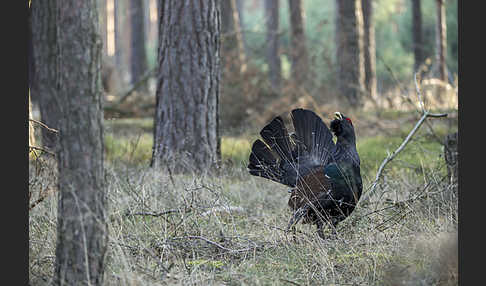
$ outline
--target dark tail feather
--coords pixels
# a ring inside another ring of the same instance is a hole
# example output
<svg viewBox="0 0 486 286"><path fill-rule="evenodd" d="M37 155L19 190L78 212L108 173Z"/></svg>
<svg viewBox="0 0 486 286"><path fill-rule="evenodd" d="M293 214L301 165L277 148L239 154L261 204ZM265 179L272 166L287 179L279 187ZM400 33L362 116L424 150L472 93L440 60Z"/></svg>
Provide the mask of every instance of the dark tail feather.
<svg viewBox="0 0 486 286"><path fill-rule="evenodd" d="M277 153L280 158L285 161L290 162L292 161L292 149L291 144L287 130L281 117L279 116L275 118L261 130L260 134L263 139L270 149Z"/></svg>
<svg viewBox="0 0 486 286"><path fill-rule="evenodd" d="M299 109L294 109L292 112L292 118L295 131L295 136L300 144L305 146L302 148L298 148L299 150L305 149L305 150L313 160L317 160L321 164L325 165L329 161L331 154L335 153L336 146L332 140L333 136L331 132L319 116L318 116L313 112L309 110Z"/></svg>
<svg viewBox="0 0 486 286"><path fill-rule="evenodd" d="M251 153L249 159L249 163L248 168L251 175L260 176L280 183L282 179L282 174L279 168L278 162L266 144L262 140L257 139L254 143L252 147Z"/></svg>

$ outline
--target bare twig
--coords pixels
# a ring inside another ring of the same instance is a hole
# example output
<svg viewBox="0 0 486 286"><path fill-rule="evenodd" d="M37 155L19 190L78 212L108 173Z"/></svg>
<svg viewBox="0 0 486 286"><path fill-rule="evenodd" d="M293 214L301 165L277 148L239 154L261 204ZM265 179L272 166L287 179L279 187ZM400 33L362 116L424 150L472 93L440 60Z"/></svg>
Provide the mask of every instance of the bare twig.
<svg viewBox="0 0 486 286"><path fill-rule="evenodd" d="M47 125L41 122L34 119L29 118L29 121L33 122L52 132L54 133L58 133L58 130L48 127Z"/></svg>
<svg viewBox="0 0 486 286"><path fill-rule="evenodd" d="M174 210L170 210L159 212L141 212L131 213L127 213L126 216L149 216L158 217L174 213L178 213L182 212L181 210L173 209ZM189 212L188 210L187 212Z"/></svg>
<svg viewBox="0 0 486 286"><path fill-rule="evenodd" d="M414 135L427 118L434 118L447 117L447 114L445 113L438 114L432 113L425 109L419 87L416 78L416 73L415 75L415 84L420 106L422 112L422 116L398 148L394 152L390 154L384 159L377 172L375 179L372 184L369 191L365 193L363 197L360 199L359 204L363 205L366 204L374 193L386 165L394 159L405 147L411 140Z"/></svg>
<svg viewBox="0 0 486 286"><path fill-rule="evenodd" d="M185 238L190 239L197 239L202 240L206 242L223 250L234 253L237 252L245 252L257 249L257 248L262 247L255 244L255 246L246 248L238 249L233 249L227 248L220 244L216 242L210 240L202 236L184 236L186 237L174 238L175 239L181 239Z"/></svg>
<svg viewBox="0 0 486 286"><path fill-rule="evenodd" d="M55 156L57 155L53 152L40 147L34 146L29 146L29 149L32 150L36 150L40 151L45 152L54 156Z"/></svg>

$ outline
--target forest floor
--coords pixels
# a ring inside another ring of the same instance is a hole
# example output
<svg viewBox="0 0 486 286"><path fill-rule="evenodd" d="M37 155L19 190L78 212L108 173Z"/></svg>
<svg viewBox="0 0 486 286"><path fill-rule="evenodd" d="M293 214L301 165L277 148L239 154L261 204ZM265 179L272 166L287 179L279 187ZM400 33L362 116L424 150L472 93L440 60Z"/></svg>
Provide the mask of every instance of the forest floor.
<svg viewBox="0 0 486 286"><path fill-rule="evenodd" d="M458 285L457 237L458 221L457 186L449 183L443 153L444 135L457 131L457 110L451 110L447 118L428 119L404 150L387 167L369 204L358 207L352 215L337 227L337 236L324 240L317 237L315 226L298 224L296 234L284 232L291 213L287 206L288 194L285 186L247 174L246 164L251 144L262 126L249 126L244 129L223 133L222 142L223 167L218 175L179 175L149 167L152 144L152 119L121 119L105 120L105 161L109 203L109 247L106 258L105 285ZM57 197L55 189L56 172L50 155L46 154L30 162L30 203L40 197L46 197L29 212L29 278L32 286L51 283L55 255L57 208ZM368 191L384 158L398 147L421 116L417 112L399 112L363 113L354 119L358 140L357 147L361 158L364 192ZM330 118L323 118L327 124Z"/></svg>

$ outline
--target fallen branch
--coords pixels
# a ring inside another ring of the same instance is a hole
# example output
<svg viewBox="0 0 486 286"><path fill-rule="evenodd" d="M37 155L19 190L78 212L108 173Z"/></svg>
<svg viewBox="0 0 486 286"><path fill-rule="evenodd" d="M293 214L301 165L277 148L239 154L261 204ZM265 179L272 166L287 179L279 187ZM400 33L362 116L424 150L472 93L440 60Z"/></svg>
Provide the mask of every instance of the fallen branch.
<svg viewBox="0 0 486 286"><path fill-rule="evenodd" d="M126 101L128 97L130 97L133 93L135 91L145 83L148 79L154 75L157 70L157 68L153 68L145 73L140 79L139 81L134 84L131 88L122 95L118 101L111 105L104 108L115 108L119 105Z"/></svg>
<svg viewBox="0 0 486 286"><path fill-rule="evenodd" d="M419 104L422 112L422 116L398 148L394 152L390 154L384 159L379 168L376 175L375 179L372 184L369 191L368 190L360 200L358 204L365 205L369 200L376 190L376 186L377 186L386 165L394 159L405 147L411 140L414 135L427 118L434 118L447 117L446 113L437 114L431 113L427 110L425 108L417 81L416 73L414 77L416 89L419 100Z"/></svg>

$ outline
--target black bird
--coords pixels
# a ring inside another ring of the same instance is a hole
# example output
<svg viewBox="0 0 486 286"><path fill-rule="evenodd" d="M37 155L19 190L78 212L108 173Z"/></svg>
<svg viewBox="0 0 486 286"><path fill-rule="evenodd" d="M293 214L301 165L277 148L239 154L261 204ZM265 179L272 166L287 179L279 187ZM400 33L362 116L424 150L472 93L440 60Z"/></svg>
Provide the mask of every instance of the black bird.
<svg viewBox="0 0 486 286"><path fill-rule="evenodd" d="M336 225L350 215L362 194L362 181L360 171L360 159L356 147L356 138L352 120L339 112L335 112L335 118L330 124L330 130L326 125L313 111L302 109L295 109L290 113L295 132L289 135L281 116L277 116L259 132L263 140L258 139L253 143L248 166L249 174L256 176L260 176L291 187L288 204L294 213L288 224L287 231L301 220L305 223L311 223L316 225L319 236L325 239L323 229L326 223L331 224L334 233ZM337 137L336 144L333 140L333 133Z"/></svg>

